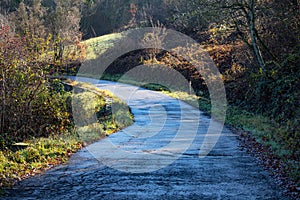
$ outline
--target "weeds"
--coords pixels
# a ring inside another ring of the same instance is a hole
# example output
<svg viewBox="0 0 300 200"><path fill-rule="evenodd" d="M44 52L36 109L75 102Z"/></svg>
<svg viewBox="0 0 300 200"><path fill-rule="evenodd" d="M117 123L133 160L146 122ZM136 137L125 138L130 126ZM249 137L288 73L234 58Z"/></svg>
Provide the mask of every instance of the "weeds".
<svg viewBox="0 0 300 200"><path fill-rule="evenodd" d="M84 88L86 89L83 93L73 94L73 100L83 105L90 105L87 107L82 107L81 111L84 112L87 117L85 121L81 123L77 123L75 127L69 127L69 129L58 135L56 134L50 136L46 138L33 138L23 142L24 149L15 149L7 147L0 152L0 187L9 187L18 181L40 173L56 165L66 162L71 155L80 149L81 149L84 143L89 144L121 129L132 124L133 122L133 116L125 103L107 91L100 90L89 84L83 83L70 82L71 85ZM113 100L108 102L115 104L117 110L114 117L107 105L109 103L104 100L108 98ZM97 117L96 121L91 120L91 115L93 114ZM122 120L115 120L115 118L121 118L118 115L122 116ZM88 112L88 110L92 110L92 112Z"/></svg>

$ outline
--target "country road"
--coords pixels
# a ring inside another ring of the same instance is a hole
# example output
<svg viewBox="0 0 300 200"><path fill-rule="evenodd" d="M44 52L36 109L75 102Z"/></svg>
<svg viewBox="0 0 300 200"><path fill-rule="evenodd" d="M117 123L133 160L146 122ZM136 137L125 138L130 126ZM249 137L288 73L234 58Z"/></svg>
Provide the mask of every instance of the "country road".
<svg viewBox="0 0 300 200"><path fill-rule="evenodd" d="M135 124L104 139L90 145L73 155L68 163L54 168L41 175L22 181L13 188L5 191L5 196L0 199L29 199L115 199L281 199L289 199L283 195L282 190L262 167L257 164L253 158L239 146L238 136L224 126L221 135L207 133L211 119L195 108L189 105L157 92L147 90L134 86L80 77L79 81L91 82L99 88L109 90L122 99L126 100L135 117ZM218 129L219 124L215 121L211 130ZM216 146L213 141L217 141Z"/></svg>

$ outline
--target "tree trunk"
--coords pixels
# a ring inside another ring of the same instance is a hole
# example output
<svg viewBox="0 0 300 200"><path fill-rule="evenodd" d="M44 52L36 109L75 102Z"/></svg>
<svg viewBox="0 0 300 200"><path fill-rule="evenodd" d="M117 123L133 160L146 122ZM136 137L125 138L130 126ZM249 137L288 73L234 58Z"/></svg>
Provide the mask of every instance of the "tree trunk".
<svg viewBox="0 0 300 200"><path fill-rule="evenodd" d="M250 0L248 1L249 9L248 15L249 19L249 29L250 33L251 41L252 46L255 58L263 72L265 72L265 65L261 52L257 43L257 38L255 24L255 0Z"/></svg>
<svg viewBox="0 0 300 200"><path fill-rule="evenodd" d="M2 104L0 124L0 130L3 135L4 131L5 121L6 103L6 91L5 80L6 80L5 76L4 72L5 74L3 67L2 70Z"/></svg>

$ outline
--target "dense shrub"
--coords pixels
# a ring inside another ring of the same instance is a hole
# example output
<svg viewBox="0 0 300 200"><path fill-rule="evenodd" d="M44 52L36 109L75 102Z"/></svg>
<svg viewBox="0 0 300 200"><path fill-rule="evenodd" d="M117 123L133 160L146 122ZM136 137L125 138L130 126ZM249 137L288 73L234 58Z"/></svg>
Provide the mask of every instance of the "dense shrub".
<svg viewBox="0 0 300 200"><path fill-rule="evenodd" d="M51 87L51 83L47 77L49 74L48 67L51 63L51 46L48 40L38 38L26 37L18 37L12 32L9 26L2 26L0 30L0 85L1 91L0 112L0 145L1 149L6 145L16 141L21 141L33 137L47 136L52 133L57 133L63 131L69 123L64 101L66 97L63 91L58 92Z"/></svg>
<svg viewBox="0 0 300 200"><path fill-rule="evenodd" d="M248 105L251 106L261 112L267 114L272 117L278 121L285 122L290 119L295 119L299 118L300 108L299 109L300 95L299 89L300 83L300 75L299 62L300 54L289 54L286 58L281 64L269 64L266 73L256 73L251 75L252 79L251 83L252 87L252 95L248 95Z"/></svg>

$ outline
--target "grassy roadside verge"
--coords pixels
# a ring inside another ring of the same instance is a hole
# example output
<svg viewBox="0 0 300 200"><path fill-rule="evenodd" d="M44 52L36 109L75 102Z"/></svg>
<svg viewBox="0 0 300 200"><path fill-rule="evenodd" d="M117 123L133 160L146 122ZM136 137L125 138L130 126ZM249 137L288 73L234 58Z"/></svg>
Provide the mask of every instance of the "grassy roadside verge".
<svg viewBox="0 0 300 200"><path fill-rule="evenodd" d="M86 121L82 123L76 123L76 126L70 127L69 130L59 134L54 134L47 138L33 138L24 142L15 148L7 148L1 151L0 152L0 189L11 186L18 181L42 172L57 165L67 162L70 156L87 144L100 139L132 124L133 122L133 117L127 105L117 97L113 96L110 92L101 90L89 84L73 82L69 81L68 84L74 87L80 87L83 91L78 94L69 94L74 96L70 96L69 100L77 101L81 105L89 105L87 106L83 106L81 111L89 117L88 115L97 115L97 121ZM122 121L116 121L115 118L108 108L110 108L112 103L120 109L113 115L122 115ZM93 109L93 113L89 111Z"/></svg>

